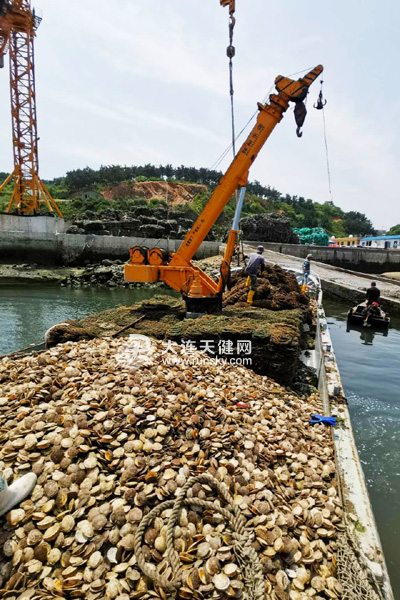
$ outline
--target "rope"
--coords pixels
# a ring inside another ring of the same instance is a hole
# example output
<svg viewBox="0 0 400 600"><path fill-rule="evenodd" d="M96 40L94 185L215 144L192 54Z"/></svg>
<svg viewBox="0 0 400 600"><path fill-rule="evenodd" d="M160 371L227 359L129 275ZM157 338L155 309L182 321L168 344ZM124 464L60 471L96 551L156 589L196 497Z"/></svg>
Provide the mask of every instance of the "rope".
<svg viewBox="0 0 400 600"><path fill-rule="evenodd" d="M167 213L167 222L169 222L170 212L170 207L169 209L170 203L168 191L168 177L166 174L165 179L166 193ZM167 241L167 250L169 253L169 238L170 240L169 234L170 234L169 230L169 226L168 224Z"/></svg>
<svg viewBox="0 0 400 600"><path fill-rule="evenodd" d="M233 144L231 143L220 156L213 164L210 168L210 170L216 169L219 165L224 159L232 148ZM235 138L235 142L239 139L248 126L254 119L259 112L258 108L252 115ZM269 90L262 102L264 105L268 98L274 86L272 85Z"/></svg>
<svg viewBox="0 0 400 600"><path fill-rule="evenodd" d="M211 475L205 473L190 477L179 493L176 499L168 500L154 507L142 520L135 534L134 543L134 550L138 566L142 572L153 581L155 585L162 588L168 592L176 592L183 584L183 574L180 564L180 559L174 548L174 530L179 520L181 511L184 506L197 506L221 514L229 523L232 529L232 537L236 543L233 550L243 574L244 583L249 599L254 600L265 600L265 587L262 568L255 550L252 546L253 536L246 526L246 522L239 508L235 505L226 485L218 481ZM154 519L165 510L172 508L172 512L167 524L166 543L166 556L172 571L172 579L158 573L155 566L146 562L142 549L144 532ZM187 498L187 492L196 483L205 483L217 491L227 505L226 509L215 502L194 498Z"/></svg>
<svg viewBox="0 0 400 600"><path fill-rule="evenodd" d="M342 588L341 600L355 600L359 599L366 600L383 600L383 595L379 586L370 569L365 566L361 558L358 546L347 531L340 536L337 543L337 576Z"/></svg>

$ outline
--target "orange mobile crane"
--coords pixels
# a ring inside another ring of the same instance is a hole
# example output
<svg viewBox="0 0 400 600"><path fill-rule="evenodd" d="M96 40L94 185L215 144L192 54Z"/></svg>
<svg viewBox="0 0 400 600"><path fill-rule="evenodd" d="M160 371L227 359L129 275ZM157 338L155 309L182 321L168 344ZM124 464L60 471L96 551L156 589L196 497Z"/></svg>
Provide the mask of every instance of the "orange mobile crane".
<svg viewBox="0 0 400 600"><path fill-rule="evenodd" d="M39 177L37 124L36 107L34 53L34 39L41 20L31 8L30 0L0 0L0 68L4 66L4 57L8 49L10 60L10 76L11 98L12 127L14 160L14 170L0 187L0 193L10 181L14 178L14 187L7 212L15 209L18 214L33 215L40 213L40 198L42 198L50 212L56 212L59 216L63 216L47 187Z"/></svg>
<svg viewBox="0 0 400 600"><path fill-rule="evenodd" d="M222 295L229 276L230 266L238 232L239 220L250 168L262 147L275 127L281 120L291 101L295 104L295 117L297 125L297 135L301 136L300 129L306 114L304 102L311 84L324 70L320 64L302 78L296 81L279 75L275 81L277 94L270 94L269 103L258 104L259 114L255 125L213 193L207 204L188 233L177 251L173 255L161 248L148 249L138 246L130 249L130 261L125 264L125 281L130 282L155 282L162 281L183 295L188 312L203 313L213 313L222 309ZM211 277L190 262L238 186L241 188L233 222L221 267L221 273L218 281L214 281Z"/></svg>

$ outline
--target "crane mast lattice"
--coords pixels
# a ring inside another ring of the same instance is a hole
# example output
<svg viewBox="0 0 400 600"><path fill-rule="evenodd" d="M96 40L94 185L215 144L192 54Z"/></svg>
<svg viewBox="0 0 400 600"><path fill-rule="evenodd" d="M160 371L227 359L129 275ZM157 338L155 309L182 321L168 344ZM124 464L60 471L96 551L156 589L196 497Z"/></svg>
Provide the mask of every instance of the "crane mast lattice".
<svg viewBox="0 0 400 600"><path fill-rule="evenodd" d="M38 146L35 84L34 39L41 20L31 8L30 0L0 0L0 67L4 66L4 56L8 50L9 56L13 147L14 159L14 170L0 187L0 192L14 178L14 186L7 213L14 209L20 214L40 214L40 200L44 201L50 212L55 212L62 218L61 212L46 186L39 177Z"/></svg>

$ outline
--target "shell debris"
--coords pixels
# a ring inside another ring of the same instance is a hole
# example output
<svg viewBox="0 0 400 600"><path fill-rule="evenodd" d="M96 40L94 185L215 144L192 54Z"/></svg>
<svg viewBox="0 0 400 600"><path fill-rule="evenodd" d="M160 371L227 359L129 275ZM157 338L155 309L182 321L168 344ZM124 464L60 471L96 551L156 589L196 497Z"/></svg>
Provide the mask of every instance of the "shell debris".
<svg viewBox="0 0 400 600"><path fill-rule="evenodd" d="M38 475L38 483L30 497L5 516L0 533L0 588L10 600L20 598L25 590L40 592L37 597L83 597L88 600L142 598L166 598L170 596L139 570L134 551L134 535L143 517L159 503L176 498L189 476L207 472L227 487L253 535L252 543L262 565L266 592L281 600L340 598L340 585L335 576L335 556L338 533L343 530L342 511L335 481L334 450L328 428L308 425L309 415L323 410L318 394L301 398L274 382L243 367L215 364L163 364L164 343L153 340L152 363L135 369L117 364L115 357L124 341L108 338L61 344L46 352L13 360L7 357L0 361L0 469L9 484L27 471ZM215 512L189 504L182 510L174 530L173 543L182 568L182 586L177 594L181 598L247 598L246 584L235 550L234 536L219 509L223 502L208 485L197 483L188 491L188 497L214 501ZM143 554L162 577L172 576L167 559L167 524L173 509L166 509L158 515L144 533Z"/></svg>

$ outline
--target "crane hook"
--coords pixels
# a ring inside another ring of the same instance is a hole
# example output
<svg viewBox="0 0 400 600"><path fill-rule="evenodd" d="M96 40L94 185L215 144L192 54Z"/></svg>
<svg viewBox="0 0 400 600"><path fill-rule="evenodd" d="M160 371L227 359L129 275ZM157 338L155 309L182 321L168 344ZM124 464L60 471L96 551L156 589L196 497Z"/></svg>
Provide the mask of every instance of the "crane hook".
<svg viewBox="0 0 400 600"><path fill-rule="evenodd" d="M295 104L294 113L296 125L297 125L296 132L297 137L302 137L302 134L301 129L304 123L306 117L307 111L305 104L303 100L299 101L296 101Z"/></svg>
<svg viewBox="0 0 400 600"><path fill-rule="evenodd" d="M322 110L327 103L327 100L323 98L322 89L323 80L322 82L321 80L321 87L318 98L317 103L313 105L315 109L320 110Z"/></svg>

